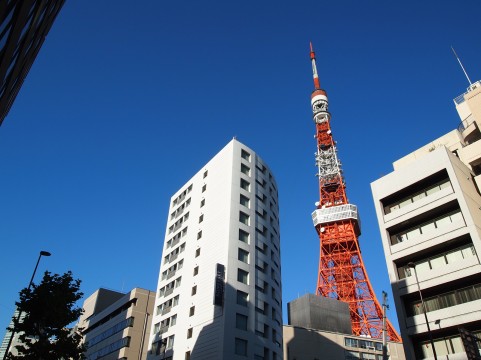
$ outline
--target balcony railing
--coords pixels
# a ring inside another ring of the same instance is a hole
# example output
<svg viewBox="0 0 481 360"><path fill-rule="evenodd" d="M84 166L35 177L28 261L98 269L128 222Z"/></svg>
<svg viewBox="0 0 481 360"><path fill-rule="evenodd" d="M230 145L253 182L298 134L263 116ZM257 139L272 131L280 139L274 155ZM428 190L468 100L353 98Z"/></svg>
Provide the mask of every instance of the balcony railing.
<svg viewBox="0 0 481 360"><path fill-rule="evenodd" d="M164 315L170 312L172 307L170 306L167 307L162 310L162 315Z"/></svg>

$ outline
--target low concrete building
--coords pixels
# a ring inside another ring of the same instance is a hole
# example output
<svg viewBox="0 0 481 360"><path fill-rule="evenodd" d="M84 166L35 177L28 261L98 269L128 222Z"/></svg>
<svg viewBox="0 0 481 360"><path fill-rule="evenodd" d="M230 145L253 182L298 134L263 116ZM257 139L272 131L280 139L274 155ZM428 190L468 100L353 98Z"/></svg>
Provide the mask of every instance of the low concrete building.
<svg viewBox="0 0 481 360"><path fill-rule="evenodd" d="M383 344L381 340L352 335L349 307L348 304L334 299L322 297L312 294L307 294L287 304L288 306L288 325L283 325L283 336L284 360L313 360L330 359L349 360L359 359L382 360L383 352ZM386 346L388 355L390 360L405 360L402 343L392 342L387 342Z"/></svg>
<svg viewBox="0 0 481 360"><path fill-rule="evenodd" d="M361 359L382 360L382 343L380 340L323 330L312 329L288 325L283 325L284 360L322 360L326 359L333 360L356 360ZM387 342L387 350L390 360L404 360L405 358L402 343Z"/></svg>
<svg viewBox="0 0 481 360"><path fill-rule="evenodd" d="M87 346L86 357L89 360L99 359L108 360L112 359L137 360L146 358L148 348L147 344L150 332L150 328L156 293L149 290L135 288L127 294L100 288L84 301L84 312L79 321L79 327L83 328L84 342Z"/></svg>

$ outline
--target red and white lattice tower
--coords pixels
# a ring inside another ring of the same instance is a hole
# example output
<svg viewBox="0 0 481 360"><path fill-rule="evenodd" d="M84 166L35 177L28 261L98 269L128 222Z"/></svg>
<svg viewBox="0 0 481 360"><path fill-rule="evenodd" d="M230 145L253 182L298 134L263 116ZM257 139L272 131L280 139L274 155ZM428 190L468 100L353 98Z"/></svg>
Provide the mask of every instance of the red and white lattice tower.
<svg viewBox="0 0 481 360"><path fill-rule="evenodd" d="M315 155L318 172L320 199L316 204L316 209L312 215L313 221L320 240L320 258L316 294L322 296L337 299L349 304L353 335L363 335L378 339L382 338L383 326L383 312L370 283L362 259L358 239L360 228L357 207L349 202L346 195L345 184L337 151L330 124L330 114L328 110L328 100L326 92L320 88L320 84L316 66L315 54L311 46L310 54L315 88L311 96L311 103L316 130L317 150ZM401 342L401 338L389 321L386 322L388 340Z"/></svg>

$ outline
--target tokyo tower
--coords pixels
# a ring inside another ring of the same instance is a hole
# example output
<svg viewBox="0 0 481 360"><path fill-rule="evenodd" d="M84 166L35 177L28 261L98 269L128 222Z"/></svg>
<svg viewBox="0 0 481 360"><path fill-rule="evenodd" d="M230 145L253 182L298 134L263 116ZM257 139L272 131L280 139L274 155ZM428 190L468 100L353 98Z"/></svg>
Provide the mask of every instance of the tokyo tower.
<svg viewBox="0 0 481 360"><path fill-rule="evenodd" d="M380 339L383 333L383 311L376 297L367 275L361 255L358 239L360 232L360 226L358 217L357 206L349 203L346 195L345 184L337 151L330 124L331 115L328 111L328 99L325 90L321 89L316 66L315 54L311 43L310 48L314 85L314 90L311 96L311 105L316 129L317 149L315 155L318 174L320 198L312 215L314 225L320 240L320 256L316 294L322 296L336 299L348 303L349 307L353 334L358 336L362 335ZM401 338L390 322L386 320L386 331L388 340L400 342Z"/></svg>

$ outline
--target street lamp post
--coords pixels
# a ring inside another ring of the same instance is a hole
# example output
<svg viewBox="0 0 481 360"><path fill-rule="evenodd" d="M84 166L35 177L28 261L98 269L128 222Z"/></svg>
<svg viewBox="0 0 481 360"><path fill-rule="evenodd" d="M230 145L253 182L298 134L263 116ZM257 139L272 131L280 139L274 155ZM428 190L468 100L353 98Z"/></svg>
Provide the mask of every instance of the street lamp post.
<svg viewBox="0 0 481 360"><path fill-rule="evenodd" d="M431 331L427 316L425 305L424 301L423 300L422 294L417 275L416 269L416 265L412 262L411 262L406 265L414 270L415 277L421 302L422 308L424 315L427 327L429 337L432 348L434 359L437 360L437 356Z"/></svg>
<svg viewBox="0 0 481 360"><path fill-rule="evenodd" d="M39 263L42 256L47 256L45 257L51 256L51 253L46 251L40 251L38 259L28 286L27 291L30 291L31 285L32 287L33 282ZM14 326L10 334L10 337L4 353L3 360L5 360L9 352L10 347L16 331L15 323L14 322ZM22 315L22 311L17 314L17 319L16 317L17 322L19 321Z"/></svg>

